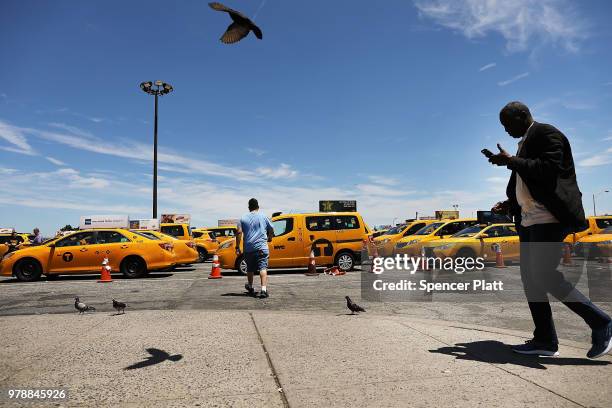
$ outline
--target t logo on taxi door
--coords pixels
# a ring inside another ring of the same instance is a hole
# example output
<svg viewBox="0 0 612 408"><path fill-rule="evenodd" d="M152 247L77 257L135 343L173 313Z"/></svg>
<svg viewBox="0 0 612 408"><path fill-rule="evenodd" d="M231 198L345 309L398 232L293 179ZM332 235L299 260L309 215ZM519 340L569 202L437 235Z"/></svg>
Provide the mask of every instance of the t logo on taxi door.
<svg viewBox="0 0 612 408"><path fill-rule="evenodd" d="M312 250L314 253L315 257L317 257L322 255L327 256L332 256L333 254L333 246L331 242L325 239L318 239L312 243Z"/></svg>
<svg viewBox="0 0 612 408"><path fill-rule="evenodd" d="M65 262L69 262L73 260L73 254L71 252L67 252L63 254L62 257Z"/></svg>

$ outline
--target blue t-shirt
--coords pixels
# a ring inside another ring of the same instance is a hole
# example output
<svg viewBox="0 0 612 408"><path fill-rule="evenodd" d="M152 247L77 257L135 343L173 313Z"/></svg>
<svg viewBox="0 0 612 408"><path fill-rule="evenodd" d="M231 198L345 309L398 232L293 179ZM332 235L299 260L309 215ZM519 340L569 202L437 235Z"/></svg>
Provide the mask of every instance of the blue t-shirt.
<svg viewBox="0 0 612 408"><path fill-rule="evenodd" d="M267 230L274 230L268 217L256 211L245 214L240 220L240 226L243 236L243 244L244 252L252 252L262 250L268 253Z"/></svg>

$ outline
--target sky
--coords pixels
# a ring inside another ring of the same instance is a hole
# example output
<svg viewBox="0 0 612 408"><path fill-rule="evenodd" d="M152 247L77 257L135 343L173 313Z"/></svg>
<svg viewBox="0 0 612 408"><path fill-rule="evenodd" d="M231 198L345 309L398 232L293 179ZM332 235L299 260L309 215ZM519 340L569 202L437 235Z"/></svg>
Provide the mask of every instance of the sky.
<svg viewBox="0 0 612 408"><path fill-rule="evenodd" d="M159 100L159 213L191 213L193 226L216 225L218 219L238 217L246 211L248 198L257 197L263 212L317 211L319 199L353 199L369 225L385 224L457 206L464 217L504 199L509 170L491 166L479 151L486 147L495 152L497 142L514 154L517 144L500 126L497 113L508 101L519 100L529 105L536 120L556 126L570 139L586 214L593 214L592 194L597 194L597 213L612 213L612 187L612 25L612 3L605 0L582 2L559 0L391 0L384 2L353 0L321 1L227 0L227 5L253 17L263 32L263 41L251 35L233 46L218 41L230 21L228 15L211 10L205 1L2 1L0 21L0 226L28 231L37 225L46 236L66 224L78 224L81 215L126 214L133 218L151 218L154 97L140 91L140 82L160 79L173 85L175 91Z"/></svg>

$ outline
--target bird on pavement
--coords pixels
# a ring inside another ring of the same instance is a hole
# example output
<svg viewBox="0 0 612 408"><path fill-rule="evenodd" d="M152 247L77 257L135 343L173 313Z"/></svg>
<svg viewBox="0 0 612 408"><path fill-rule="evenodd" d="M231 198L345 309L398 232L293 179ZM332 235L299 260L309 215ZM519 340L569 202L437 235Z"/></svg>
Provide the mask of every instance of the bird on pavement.
<svg viewBox="0 0 612 408"><path fill-rule="evenodd" d="M366 310L362 307L358 305L351 300L349 296L345 296L347 305L347 307L351 312L351 314L355 314L355 312L366 312Z"/></svg>
<svg viewBox="0 0 612 408"><path fill-rule="evenodd" d="M114 299L112 299L113 304L113 308L119 313L125 313L125 309L127 305L125 303L117 301Z"/></svg>
<svg viewBox="0 0 612 408"><path fill-rule="evenodd" d="M75 297L75 301L74 305L76 310L78 310L80 315L87 311L93 311L97 310L92 306L89 306L85 303L80 301L79 297Z"/></svg>
<svg viewBox="0 0 612 408"><path fill-rule="evenodd" d="M208 5L214 10L228 13L233 21L228 27L227 29L220 39L220 41L226 44L232 44L239 41L248 35L251 30L258 39L262 40L262 32L259 27L254 24L248 17L239 12L229 8L218 2L212 2Z"/></svg>

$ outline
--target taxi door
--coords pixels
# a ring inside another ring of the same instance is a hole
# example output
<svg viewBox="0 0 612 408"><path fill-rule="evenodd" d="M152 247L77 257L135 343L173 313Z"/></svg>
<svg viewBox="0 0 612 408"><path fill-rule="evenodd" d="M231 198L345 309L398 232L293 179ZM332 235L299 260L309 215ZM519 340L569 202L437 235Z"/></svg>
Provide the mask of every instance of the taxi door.
<svg viewBox="0 0 612 408"><path fill-rule="evenodd" d="M96 244L91 246L93 264L90 267L94 270L99 270L105 257L109 259L109 264L113 270L118 271L121 262L126 255L130 248L131 240L118 231L98 231L97 234Z"/></svg>
<svg viewBox="0 0 612 408"><path fill-rule="evenodd" d="M271 242L268 243L270 253L269 266L273 268L295 267L299 266L301 240L299 234L297 223L298 217L287 217L285 218L275 219L272 223L274 231L274 236Z"/></svg>
<svg viewBox="0 0 612 408"><path fill-rule="evenodd" d="M336 246L334 254L341 249L349 249L355 253L358 253L361 249L364 237L364 230L357 215L339 215L335 217L336 241Z"/></svg>
<svg viewBox="0 0 612 408"><path fill-rule="evenodd" d="M303 231L304 239L303 244L304 252L309 258L311 250L313 251L317 265L330 265L334 262L334 257L337 247L337 227L334 215L313 215L311 216L305 216L305 227Z"/></svg>
<svg viewBox="0 0 612 408"><path fill-rule="evenodd" d="M90 267L96 260L93 248L95 241L94 232L89 231L70 235L62 239L57 241L51 251L51 255L49 259L49 264L48 271L52 273L62 273L81 272L91 270Z"/></svg>
<svg viewBox="0 0 612 408"><path fill-rule="evenodd" d="M502 253L505 259L510 258L518 258L519 250L519 243L516 235L512 236L512 233L516 234L516 231L504 226L493 226L483 231L488 237L483 239L483 252L482 256L488 261L492 262L496 260L495 244L501 245L500 246Z"/></svg>

